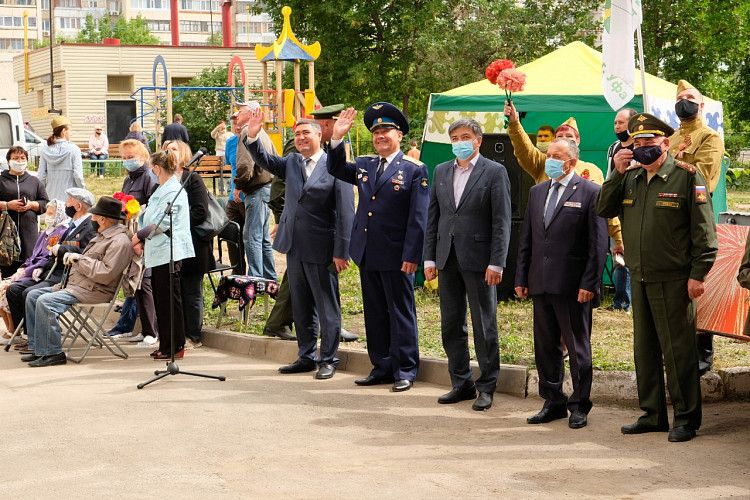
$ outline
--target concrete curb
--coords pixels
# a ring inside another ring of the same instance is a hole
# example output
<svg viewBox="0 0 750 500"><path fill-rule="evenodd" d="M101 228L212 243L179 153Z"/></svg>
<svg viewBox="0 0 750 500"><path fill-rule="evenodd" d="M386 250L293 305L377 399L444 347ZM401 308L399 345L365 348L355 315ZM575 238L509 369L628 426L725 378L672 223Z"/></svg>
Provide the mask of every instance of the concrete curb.
<svg viewBox="0 0 750 500"><path fill-rule="evenodd" d="M276 338L244 334L204 327L202 343L209 347L282 363L293 362L297 356L297 342L284 341ZM501 364L497 392L526 398L527 378L528 369L524 366ZM419 373L417 380L438 385L451 386L446 359L421 357ZM340 347L338 353L340 370L366 375L372 368L367 352L344 347ZM475 377L478 376L478 365L472 362L472 367Z"/></svg>
<svg viewBox="0 0 750 500"><path fill-rule="evenodd" d="M297 342L284 341L276 338L245 334L203 327L203 342L206 346L252 357L275 361L281 364L292 362L297 356ZM740 367L706 373L701 380L703 402L715 402L750 398L750 367ZM635 372L624 371L593 371L592 399L596 402L606 402L638 406ZM523 366L502 364L498 383L497 392L520 397L538 397L538 375L536 370ZM419 381L450 387L447 359L423 357L420 361ZM340 370L366 375L372 367L366 351L347 348L339 347ZM563 388L568 395L572 390L570 376L567 372ZM472 361L473 376L478 377L478 365Z"/></svg>

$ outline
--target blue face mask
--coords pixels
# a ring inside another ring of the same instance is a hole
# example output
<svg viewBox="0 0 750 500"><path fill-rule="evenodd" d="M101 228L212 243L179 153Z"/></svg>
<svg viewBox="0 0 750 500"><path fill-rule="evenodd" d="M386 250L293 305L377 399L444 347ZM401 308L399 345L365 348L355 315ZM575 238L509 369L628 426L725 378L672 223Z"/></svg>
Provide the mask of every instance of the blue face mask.
<svg viewBox="0 0 750 500"><path fill-rule="evenodd" d="M140 162L136 159L133 158L129 159L123 160L123 164L124 168L130 172L132 172L138 169L142 166Z"/></svg>
<svg viewBox="0 0 750 500"><path fill-rule="evenodd" d="M466 160L472 156L474 152L474 147L472 141L460 141L452 143L452 150L454 155L460 160Z"/></svg>
<svg viewBox="0 0 750 500"><path fill-rule="evenodd" d="M551 179L556 179L564 174L563 166L565 163L565 161L552 158L547 158L545 162L545 172L547 176Z"/></svg>

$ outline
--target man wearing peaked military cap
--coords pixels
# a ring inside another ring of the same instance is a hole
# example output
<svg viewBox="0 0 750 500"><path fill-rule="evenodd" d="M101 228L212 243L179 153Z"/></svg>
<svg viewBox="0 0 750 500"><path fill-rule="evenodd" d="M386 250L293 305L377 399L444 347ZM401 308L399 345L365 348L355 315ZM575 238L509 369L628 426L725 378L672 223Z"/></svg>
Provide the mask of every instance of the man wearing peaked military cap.
<svg viewBox="0 0 750 500"><path fill-rule="evenodd" d="M324 151L328 152L334 125L339 113L345 108L344 104L339 103L319 108L310 113L320 126L322 135L321 140L321 144Z"/></svg>
<svg viewBox="0 0 750 500"><path fill-rule="evenodd" d="M671 127L651 114L639 112L628 121L628 130L634 141L634 150L622 149L614 155L614 168L602 187L596 209L602 217L620 217L626 253L625 261L632 274L632 299L634 330L634 356L640 407L645 413L634 423L621 427L622 434L637 434L670 430L664 383L664 368L674 412L672 428L668 437L670 442L688 441L695 436L702 418L694 300L705 292L703 282L716 259L717 245L713 214L704 176L693 166L675 159L669 152Z"/></svg>
<svg viewBox="0 0 750 500"><path fill-rule="evenodd" d="M695 87L685 80L678 80L675 111L680 123L678 130L670 138L670 153L677 159L693 165L702 173L706 180L708 192L713 193L721 178L721 165L724 153L724 144L718 133L706 125L703 119L704 105L704 99L701 93ZM713 354L713 336L709 334L698 334L699 368L701 374L711 369Z"/></svg>
<svg viewBox="0 0 750 500"><path fill-rule="evenodd" d="M368 352L374 368L367 377L354 381L358 385L371 385L393 383L393 391L405 391L411 387L416 377L419 362L416 315L414 299L414 274L422 258L422 249L426 226L429 195L428 175L424 164L403 154L400 149L401 138L409 129L408 122L402 112L390 103L378 102L368 108L364 116L365 125L373 132L373 146L378 154L355 158L355 162L347 162L343 139L352 127L356 112L352 107L341 112L334 128L327 165L328 171L334 176L358 187L359 200L350 242L350 255L360 268Z"/></svg>

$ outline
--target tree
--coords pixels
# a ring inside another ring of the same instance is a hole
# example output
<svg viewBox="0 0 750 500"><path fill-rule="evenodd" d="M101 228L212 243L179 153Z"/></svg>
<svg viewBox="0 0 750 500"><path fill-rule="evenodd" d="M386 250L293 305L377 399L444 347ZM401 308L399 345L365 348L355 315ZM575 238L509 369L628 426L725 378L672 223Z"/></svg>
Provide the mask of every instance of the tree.
<svg viewBox="0 0 750 500"><path fill-rule="evenodd" d="M221 47L223 44L223 37L222 33L218 32L215 32L207 38L207 45L210 46Z"/></svg>
<svg viewBox="0 0 750 500"><path fill-rule="evenodd" d="M113 25L111 20L107 17L103 17L96 21L91 13L85 17L84 26L78 34L76 40L79 43L92 43L97 44L102 42L106 38L119 38L122 45L156 45L160 44L159 39L150 33L146 20L140 15L129 20L122 17L118 17Z"/></svg>
<svg viewBox="0 0 750 500"><path fill-rule="evenodd" d="M399 2L395 0L334 0L312 3L301 0L268 0L263 4L280 30L281 23L280 6L289 4L293 9L293 30L308 43L318 40L322 46L321 58L316 62L316 87L320 100L325 103L344 102L360 109L377 100L388 100L401 106L412 121L423 118L429 94L480 79L487 64L496 57L510 57L522 64L574 39L592 43L596 36L597 22L593 17L602 0L579 0L575 2L524 0L522 8L516 0L419 0L411 2Z"/></svg>
<svg viewBox="0 0 750 500"><path fill-rule="evenodd" d="M174 113L181 113L184 119L184 123L189 130L191 147L194 151L201 147L205 147L212 152L215 147L215 142L210 136L211 131L220 121L227 121L230 110L230 96L228 92L210 91L189 91L181 92L173 90L175 98L173 108ZM219 87L226 86L227 80L227 71L228 67L224 66L206 68L198 75L189 81L186 86L204 86ZM241 81L238 68L235 68L235 82Z"/></svg>

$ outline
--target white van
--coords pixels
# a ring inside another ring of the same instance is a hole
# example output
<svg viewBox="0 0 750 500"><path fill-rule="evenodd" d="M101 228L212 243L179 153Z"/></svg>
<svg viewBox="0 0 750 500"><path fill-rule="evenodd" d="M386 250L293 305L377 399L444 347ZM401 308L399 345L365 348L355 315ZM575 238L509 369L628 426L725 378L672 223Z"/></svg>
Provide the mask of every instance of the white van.
<svg viewBox="0 0 750 500"><path fill-rule="evenodd" d="M33 132L25 128L25 141L29 159L29 164L34 165L38 167L41 154L42 148L46 143L46 139L42 138Z"/></svg>
<svg viewBox="0 0 750 500"><path fill-rule="evenodd" d="M26 148L26 142L20 104L0 98L0 169L4 170L8 168L6 157L9 147L17 145Z"/></svg>

